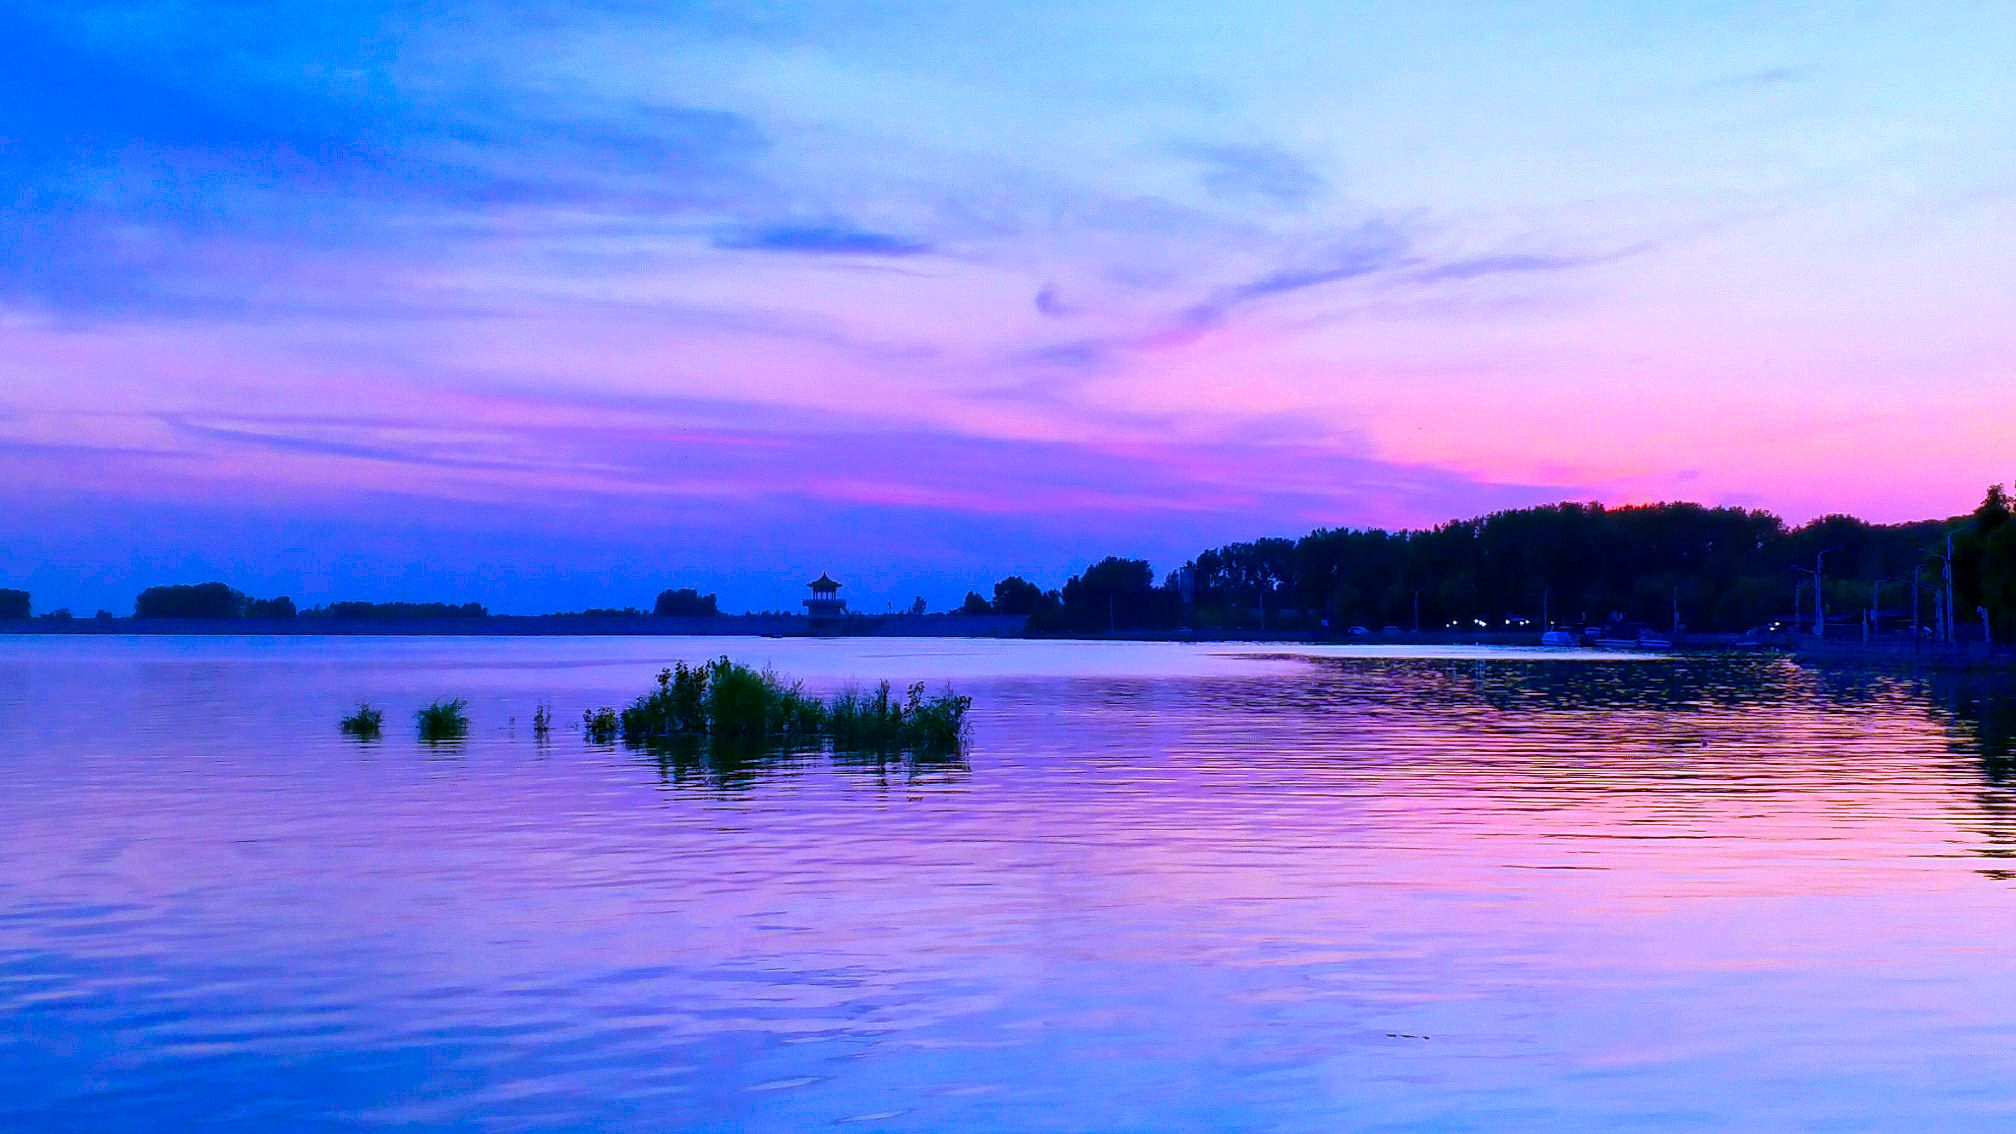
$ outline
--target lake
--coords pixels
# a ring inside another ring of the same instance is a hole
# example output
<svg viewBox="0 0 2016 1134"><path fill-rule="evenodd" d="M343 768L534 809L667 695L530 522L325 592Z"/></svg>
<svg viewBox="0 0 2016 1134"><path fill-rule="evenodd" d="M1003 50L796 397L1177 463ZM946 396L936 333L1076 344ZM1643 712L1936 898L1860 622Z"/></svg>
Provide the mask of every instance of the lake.
<svg viewBox="0 0 2016 1134"><path fill-rule="evenodd" d="M1975 683L1813 673L1773 658L1628 658L1507 651L949 640L104 638L0 637L0 1130L670 1130L2008 1130L2016 1119L2016 820L2009 692ZM848 679L949 682L974 699L972 744L956 759L659 756L582 740L580 711L640 694L663 663L726 653L832 690ZM421 745L410 715L435 695L468 697L473 731L461 744ZM388 708L381 742L345 738L336 720L363 698ZM544 702L562 725L542 743L529 721Z"/></svg>

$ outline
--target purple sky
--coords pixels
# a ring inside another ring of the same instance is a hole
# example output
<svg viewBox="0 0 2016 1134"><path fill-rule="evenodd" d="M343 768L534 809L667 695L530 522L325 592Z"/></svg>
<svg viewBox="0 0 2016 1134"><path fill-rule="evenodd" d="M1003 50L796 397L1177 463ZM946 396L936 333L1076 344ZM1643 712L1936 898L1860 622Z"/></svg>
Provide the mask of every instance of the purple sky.
<svg viewBox="0 0 2016 1134"><path fill-rule="evenodd" d="M1164 570L1207 544L1329 525L1418 524L1551 499L1687 499L1894 519L1954 513L2016 472L2016 8L1979 6L1540 5L1421 14L1416 6L956 5L650 5L611 3L228 5L83 5L1 15L0 126L0 585L29 585L41 606L126 609L141 585L218 579L303 600L477 598L505 611L645 603L664 585L718 590L728 608L795 604L803 580L830 570L861 606L952 601L1012 570L1050 584L1106 552L1145 556Z"/></svg>

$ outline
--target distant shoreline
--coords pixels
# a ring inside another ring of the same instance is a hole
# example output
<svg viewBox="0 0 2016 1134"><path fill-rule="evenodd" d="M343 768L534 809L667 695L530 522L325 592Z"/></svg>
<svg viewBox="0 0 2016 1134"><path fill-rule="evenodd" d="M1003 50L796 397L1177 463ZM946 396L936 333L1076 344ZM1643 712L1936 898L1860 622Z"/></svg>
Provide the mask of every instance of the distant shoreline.
<svg viewBox="0 0 2016 1134"><path fill-rule="evenodd" d="M1857 642L1818 642L1806 641L1789 651L1793 660L1806 667L1828 669L1852 669L1912 673L1933 671L1956 672L2016 673L2016 649L2008 645L1985 646L1979 642L1966 643L1957 649L1933 642L1922 643L1915 651L1909 643L1887 642L1864 644Z"/></svg>
<svg viewBox="0 0 2016 1134"><path fill-rule="evenodd" d="M402 619L254 618L177 619L145 618L0 619L0 635L74 635L344 637L531 637L554 636L663 637L919 637L1158 642L1247 642L1297 644L1430 645L1484 645L1538 647L1538 633L1523 630L1399 631L1359 637L1294 630L1137 629L1114 632L1030 633L1026 616L906 613L814 620L802 615L636 616L614 615L490 615L479 617ZM1723 649L1735 635L1704 635L1687 641L1688 648Z"/></svg>
<svg viewBox="0 0 2016 1134"><path fill-rule="evenodd" d="M1239 642L1326 645L1412 646L1476 645L1539 648L1538 635L1530 631L1405 631L1358 637L1291 631L1146 630L1097 634L1030 634L1024 616L947 614L863 615L816 621L801 615L724 615L703 617L592 615L490 615L481 617L424 619L230 618L206 619L141 618L0 619L0 636L511 637L625 637L954 638L1060 640L1099 642ZM1957 671L2016 673L2016 648L1973 643L1958 651L1927 642L1915 652L1906 644L1806 640L1766 650L1810 667L1898 672ZM1735 651L1736 634L1683 635L1678 644L1680 653Z"/></svg>
<svg viewBox="0 0 2016 1134"><path fill-rule="evenodd" d="M392 619L292 618L41 618L0 620L0 635L375 636L422 637L457 636L622 636L957 637L1003 638L1024 636L1028 622L1025 617L1001 615L857 615L816 622L804 615L750 615L705 616L543 615Z"/></svg>
<svg viewBox="0 0 2016 1134"><path fill-rule="evenodd" d="M1397 631L1359 636L1298 630L1135 629L1112 632L1031 633L1025 616L944 614L849 615L843 618L814 620L802 615L725 615L700 617L599 615L489 615L481 617L405 619L251 618L182 619L117 617L111 618L0 620L0 635L54 635L432 637L465 636L498 637L584 636L633 637L932 637L1124 642L1238 642L1369 646L1464 645L1539 647L1537 632L1527 630L1451 630ZM1714 650L1727 649L1736 635L1700 635L1683 638L1683 649Z"/></svg>

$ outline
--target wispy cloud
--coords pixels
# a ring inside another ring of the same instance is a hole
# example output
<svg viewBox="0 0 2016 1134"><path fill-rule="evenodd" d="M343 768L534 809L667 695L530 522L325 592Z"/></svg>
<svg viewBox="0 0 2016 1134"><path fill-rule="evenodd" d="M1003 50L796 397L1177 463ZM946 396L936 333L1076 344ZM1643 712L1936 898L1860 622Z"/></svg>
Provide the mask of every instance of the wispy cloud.
<svg viewBox="0 0 2016 1134"><path fill-rule="evenodd" d="M864 229L838 222L812 224L778 224L728 229L715 234L714 246L726 249L821 255L908 256L923 254L931 250L929 243L913 238Z"/></svg>
<svg viewBox="0 0 2016 1134"><path fill-rule="evenodd" d="M1395 224L1375 219L1323 242L1306 256L1221 292L1215 305L1228 308L1239 303L1368 276L1390 269L1406 261L1411 243Z"/></svg>
<svg viewBox="0 0 2016 1134"><path fill-rule="evenodd" d="M148 495L164 499L205 494L216 466L257 453L270 498L330 499L333 485L355 493L415 481L398 470L424 475L430 494L535 507L572 498L582 508L630 508L647 501L806 500L853 507L893 506L972 516L1034 519L1048 515L1101 513L1141 527L1157 516L1217 517L1230 531L1235 517L1255 509L1308 523L1371 509L1390 522L1427 520L1465 494L1486 493L1508 500L1545 497L1554 486L1491 486L1468 474L1369 457L1358 443L1327 442L1296 423L1252 427L1225 440L1024 441L926 427L892 428L867 418L815 420L803 415L774 415L762 424L726 424L739 414L732 406L677 403L643 405L528 398L521 403L540 412L443 425L436 415L179 414L162 417L169 441L161 448L81 444L113 478L121 461L175 459L187 474L150 463Z"/></svg>
<svg viewBox="0 0 2016 1134"><path fill-rule="evenodd" d="M1079 309L1065 301L1058 286L1053 283L1047 283L1037 290L1033 300L1034 306L1041 314L1054 318L1063 318L1077 313Z"/></svg>
<svg viewBox="0 0 2016 1134"><path fill-rule="evenodd" d="M1428 266L1415 273L1412 278L1424 283L1461 282L1496 275L1529 275L1571 271L1616 260L1622 253L1596 255L1537 254L1503 253L1454 260Z"/></svg>
<svg viewBox="0 0 2016 1134"><path fill-rule="evenodd" d="M12 184L13 206L1 211L0 298L65 312L181 317L226 312L241 299L262 308L368 306L353 284L343 302L275 294L299 282L304 257L386 258L384 267L447 261L531 228L550 232L561 216L594 228L614 215L688 222L762 204L775 193L753 165L769 143L748 118L727 111L680 105L611 105L473 85L475 76L442 69L406 90L393 80L401 65L365 11L333 8L272 41L259 40L256 20L188 20L138 9L129 16L135 35L121 38L81 14L0 12L0 37L20 49L17 65L0 70L0 170Z"/></svg>
<svg viewBox="0 0 2016 1134"><path fill-rule="evenodd" d="M1702 86L1702 90L1755 90L1789 85L1804 82L1813 76L1809 67L1788 65L1761 68L1732 75L1710 81Z"/></svg>
<svg viewBox="0 0 2016 1134"><path fill-rule="evenodd" d="M1309 162L1281 147L1264 143L1221 143L1179 147L1177 153L1198 163L1200 183L1211 193L1235 205L1257 204L1286 209L1300 209L1318 199L1328 189L1328 182Z"/></svg>

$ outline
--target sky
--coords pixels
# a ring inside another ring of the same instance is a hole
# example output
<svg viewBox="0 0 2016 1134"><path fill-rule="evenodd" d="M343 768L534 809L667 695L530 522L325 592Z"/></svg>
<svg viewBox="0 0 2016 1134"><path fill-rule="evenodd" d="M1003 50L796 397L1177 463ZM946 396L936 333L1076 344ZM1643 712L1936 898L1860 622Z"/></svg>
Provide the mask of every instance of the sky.
<svg viewBox="0 0 2016 1134"><path fill-rule="evenodd" d="M1895 521L1962 512L2016 463L2016 6L2004 4L1231 4L411 2L187 3L0 6L0 536L0 584L31 588L38 605L126 611L143 585L215 579L297 599L476 599L505 612L648 604L660 587L698 585L731 609L796 606L806 579L830 571L860 609L951 602L1012 572L1052 585L1106 553L1143 557L1166 571L1207 545L1333 526L1413 526L1553 500L1704 502Z"/></svg>

